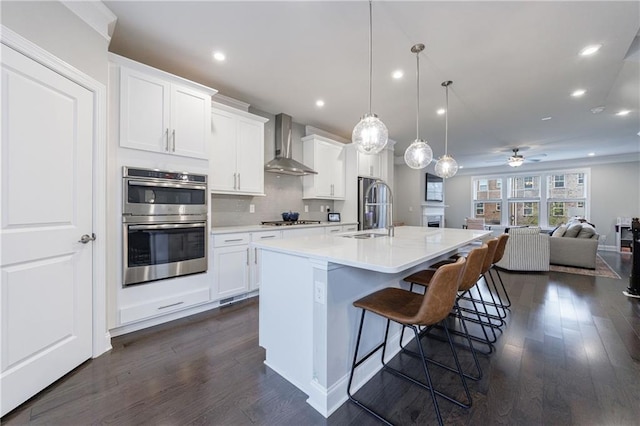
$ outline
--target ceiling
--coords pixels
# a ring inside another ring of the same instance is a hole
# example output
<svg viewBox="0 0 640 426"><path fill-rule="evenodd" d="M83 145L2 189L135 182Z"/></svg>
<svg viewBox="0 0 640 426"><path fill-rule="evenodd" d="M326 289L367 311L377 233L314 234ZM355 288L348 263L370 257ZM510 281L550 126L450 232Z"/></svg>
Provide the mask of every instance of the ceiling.
<svg viewBox="0 0 640 426"><path fill-rule="evenodd" d="M390 138L396 141L396 155L400 155L416 137L416 56L409 49L418 42L427 46L420 56L420 137L430 142L436 158L444 153L444 117L435 111L445 106L444 80L453 80L449 90L449 151L465 168L503 166L512 149L518 147L527 160L545 162L587 157L592 152L596 157L619 156L640 158L640 1L529 1L465 2L399 1L373 1L373 56L372 109L388 127ZM295 122L316 127L347 139L361 115L368 112L368 34L369 10L367 1L234 2L206 1L103 1L118 18L110 47L110 51L218 89L221 94L249 103L253 108L273 114L288 113ZM593 43L603 44L599 52L589 57L579 56L580 49ZM226 54L226 62L213 61L212 53L219 50ZM395 81L390 75L396 69L404 70L404 77ZM570 95L576 88L588 91L577 99ZM615 114L623 108L632 111L624 117ZM322 98L326 105L319 109L314 102ZM591 109L602 106L605 110L595 115Z"/></svg>

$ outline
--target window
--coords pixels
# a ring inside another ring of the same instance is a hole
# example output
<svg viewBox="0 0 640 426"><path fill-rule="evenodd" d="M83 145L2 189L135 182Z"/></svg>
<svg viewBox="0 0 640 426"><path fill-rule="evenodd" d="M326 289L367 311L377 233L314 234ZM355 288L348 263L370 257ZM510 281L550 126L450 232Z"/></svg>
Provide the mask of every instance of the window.
<svg viewBox="0 0 640 426"><path fill-rule="evenodd" d="M475 217L483 217L487 224L501 224L501 206L503 193L502 188L502 178L481 178L473 180L473 195L474 199L473 203L474 207L473 213Z"/></svg>
<svg viewBox="0 0 640 426"><path fill-rule="evenodd" d="M564 217L565 215L565 203L557 202L552 202L550 211L552 216L557 217L559 216Z"/></svg>
<svg viewBox="0 0 640 426"><path fill-rule="evenodd" d="M553 227L566 222L574 216L584 217L588 219L589 209L588 188L590 176L589 169L578 169L574 170L556 170L547 172L527 173L522 173L499 176L479 176L472 179L473 188L472 214L484 217L485 223L508 226L525 226L529 225L547 227Z"/></svg>
<svg viewBox="0 0 640 426"><path fill-rule="evenodd" d="M534 212L534 203L528 202L527 203L523 203L523 216L528 217L533 216Z"/></svg>

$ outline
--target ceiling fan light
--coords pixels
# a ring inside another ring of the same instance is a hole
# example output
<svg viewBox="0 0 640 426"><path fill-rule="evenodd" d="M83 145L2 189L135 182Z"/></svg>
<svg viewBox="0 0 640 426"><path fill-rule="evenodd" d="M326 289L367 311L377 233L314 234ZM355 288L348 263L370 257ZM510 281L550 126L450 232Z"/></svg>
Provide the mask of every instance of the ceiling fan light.
<svg viewBox="0 0 640 426"><path fill-rule="evenodd" d="M382 151L388 142L388 130L382 121L374 114L365 114L353 129L352 136L352 141L355 145L358 151L364 154L376 154Z"/></svg>
<svg viewBox="0 0 640 426"><path fill-rule="evenodd" d="M519 155L515 155L515 156L510 157L508 161L508 165L512 167L518 167L522 165L524 161L524 159L523 157Z"/></svg>
<svg viewBox="0 0 640 426"><path fill-rule="evenodd" d="M457 163L454 158L447 154L445 154L438 160L435 166L435 174L440 177L445 178L449 178L454 176L457 172L459 167Z"/></svg>
<svg viewBox="0 0 640 426"><path fill-rule="evenodd" d="M417 139L405 150L404 157L405 162L410 168L417 169L422 169L428 166L432 161L433 157L433 153L431 148L425 140Z"/></svg>

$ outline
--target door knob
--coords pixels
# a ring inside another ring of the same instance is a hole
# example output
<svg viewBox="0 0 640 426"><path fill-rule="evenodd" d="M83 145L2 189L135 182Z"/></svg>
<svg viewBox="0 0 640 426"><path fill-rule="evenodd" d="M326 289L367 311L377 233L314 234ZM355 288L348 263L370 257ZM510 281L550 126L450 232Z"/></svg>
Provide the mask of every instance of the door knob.
<svg viewBox="0 0 640 426"><path fill-rule="evenodd" d="M80 240L77 241L80 242L84 244L86 244L91 241L94 241L96 238L96 236L93 232L90 237L88 234L86 234L82 235Z"/></svg>

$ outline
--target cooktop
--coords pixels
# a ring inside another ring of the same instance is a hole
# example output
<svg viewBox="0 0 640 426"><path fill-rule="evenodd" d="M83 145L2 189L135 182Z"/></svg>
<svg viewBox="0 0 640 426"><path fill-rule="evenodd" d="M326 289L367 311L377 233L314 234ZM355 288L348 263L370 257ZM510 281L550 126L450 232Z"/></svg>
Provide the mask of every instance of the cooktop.
<svg viewBox="0 0 640 426"><path fill-rule="evenodd" d="M265 221L261 222L262 225L277 226L286 226L301 225L314 224L318 224L322 223L320 221L306 220L300 220L296 221Z"/></svg>

